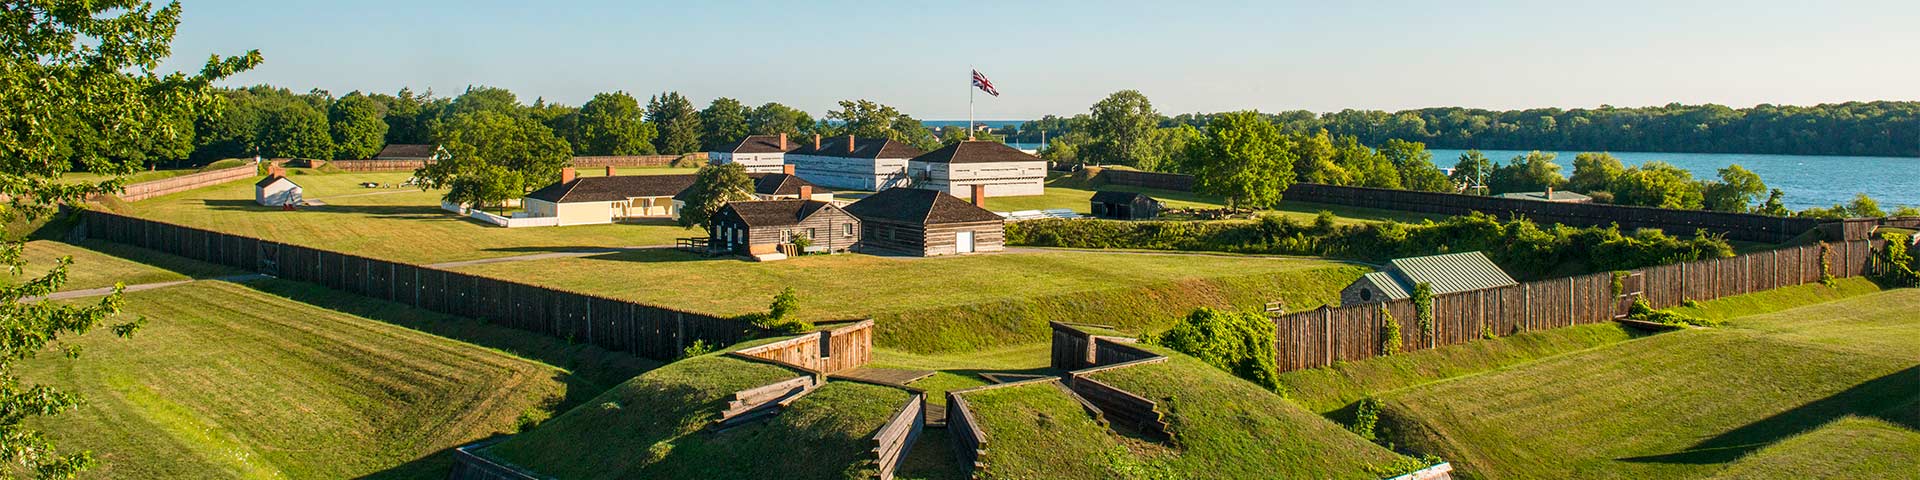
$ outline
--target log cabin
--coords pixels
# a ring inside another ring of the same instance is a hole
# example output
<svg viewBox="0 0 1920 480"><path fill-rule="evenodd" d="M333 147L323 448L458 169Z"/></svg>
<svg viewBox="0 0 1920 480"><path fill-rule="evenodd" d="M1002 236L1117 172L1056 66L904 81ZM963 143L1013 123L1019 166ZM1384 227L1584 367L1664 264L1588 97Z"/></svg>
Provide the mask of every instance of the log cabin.
<svg viewBox="0 0 1920 480"><path fill-rule="evenodd" d="M756 201L730 202L714 214L708 226L710 244L713 248L751 257L761 261L786 259L789 253L841 253L850 251L860 244L862 237L861 221L831 202L812 200L791 199ZM781 245L794 245L794 238L805 238L809 244L805 249L790 249L783 253Z"/></svg>
<svg viewBox="0 0 1920 480"><path fill-rule="evenodd" d="M847 206L846 210L861 221L861 253L892 253L919 256L935 256L1000 251L1004 249L1004 218L980 206L985 199L984 187L976 185L970 202L939 191L908 188L893 188L876 193Z"/></svg>

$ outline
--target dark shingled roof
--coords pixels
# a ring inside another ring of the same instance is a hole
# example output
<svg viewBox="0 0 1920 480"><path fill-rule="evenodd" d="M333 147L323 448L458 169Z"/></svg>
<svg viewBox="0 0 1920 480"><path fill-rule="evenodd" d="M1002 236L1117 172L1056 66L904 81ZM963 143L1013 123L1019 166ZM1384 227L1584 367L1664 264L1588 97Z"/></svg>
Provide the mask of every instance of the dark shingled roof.
<svg viewBox="0 0 1920 480"><path fill-rule="evenodd" d="M793 155L810 155L855 158L911 158L923 155L924 151L911 145L889 139L875 138L857 138L853 150L849 152L847 144L848 138L844 136L822 137L819 150L814 148L811 142L806 142L799 148L787 152Z"/></svg>
<svg viewBox="0 0 1920 480"><path fill-rule="evenodd" d="M597 177L579 177L570 182L552 184L530 193L525 197L557 203L593 202L625 200L632 197L663 197L676 195L693 184L696 175L688 174L644 175Z"/></svg>
<svg viewBox="0 0 1920 480"><path fill-rule="evenodd" d="M275 175L270 175L255 183L255 187L265 187L270 185L280 179L287 179L287 177ZM287 180L291 183L294 183L289 179ZM297 183L294 184L297 186Z"/></svg>
<svg viewBox="0 0 1920 480"><path fill-rule="evenodd" d="M993 141L962 141L910 159L915 162L954 163L1038 162L1043 160L1002 143Z"/></svg>
<svg viewBox="0 0 1920 480"><path fill-rule="evenodd" d="M820 187L794 175L785 174L751 173L748 176L754 180L754 193L762 195L798 195L801 186L811 186L814 193L831 193L832 190ZM677 200L685 200L689 193L690 189L684 189L672 197Z"/></svg>
<svg viewBox="0 0 1920 480"><path fill-rule="evenodd" d="M754 201L730 202L723 206L721 212L730 211L750 227L761 227L795 225L823 209L838 208L827 202L807 200L773 200L769 201Z"/></svg>
<svg viewBox="0 0 1920 480"><path fill-rule="evenodd" d="M780 148L780 139L778 135L750 135L721 148L717 151L736 153L779 153L789 150L798 145L790 138L787 149Z"/></svg>
<svg viewBox="0 0 1920 480"><path fill-rule="evenodd" d="M1110 191L1097 191L1091 198L1091 202L1115 204L1130 204L1137 198L1143 197L1150 202L1155 200L1143 193L1135 192Z"/></svg>
<svg viewBox="0 0 1920 480"><path fill-rule="evenodd" d="M394 159L424 159L432 157L436 150L436 146L428 144L388 144L375 157L375 159L389 160Z"/></svg>
<svg viewBox="0 0 1920 480"><path fill-rule="evenodd" d="M992 221L1004 221L1003 217L974 205L967 201L938 191L908 188L893 188L876 193L847 206L846 211L861 219L884 219L924 225Z"/></svg>

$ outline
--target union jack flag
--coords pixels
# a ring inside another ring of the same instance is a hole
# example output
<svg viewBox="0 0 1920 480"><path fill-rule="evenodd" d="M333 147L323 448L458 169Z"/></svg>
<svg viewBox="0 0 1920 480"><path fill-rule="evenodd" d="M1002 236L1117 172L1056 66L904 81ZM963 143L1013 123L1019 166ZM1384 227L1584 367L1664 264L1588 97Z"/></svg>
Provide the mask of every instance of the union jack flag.
<svg viewBox="0 0 1920 480"><path fill-rule="evenodd" d="M997 97L999 94L989 79L975 69L972 73L972 85L986 93Z"/></svg>

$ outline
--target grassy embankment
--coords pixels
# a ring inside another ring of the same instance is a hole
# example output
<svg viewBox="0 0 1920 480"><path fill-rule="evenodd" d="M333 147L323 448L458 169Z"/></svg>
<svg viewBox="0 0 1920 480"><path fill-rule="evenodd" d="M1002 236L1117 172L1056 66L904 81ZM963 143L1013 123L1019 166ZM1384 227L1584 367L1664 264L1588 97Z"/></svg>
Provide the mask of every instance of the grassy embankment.
<svg viewBox="0 0 1920 480"><path fill-rule="evenodd" d="M1218 197L1187 192L1118 185L1095 184L1066 174L1053 173L1048 178L1045 195L1026 196L989 197L985 208L1001 212L1024 210L1068 209L1084 215L1090 213L1092 194L1102 190L1144 193L1163 202L1166 208L1190 208L1213 209L1224 207L1224 202ZM1353 207L1296 201L1282 201L1277 207L1260 213L1281 216L1305 223L1313 221L1322 210L1337 215L1336 223L1347 224L1388 221L1413 222L1442 217L1409 212Z"/></svg>
<svg viewBox="0 0 1920 480"><path fill-rule="evenodd" d="M700 431L718 415L732 392L798 376L799 372L776 366L712 354L676 362L639 376L546 423L487 449L486 454L540 473L563 478L751 478L773 475L796 478L859 478L872 475L871 467L860 460L870 447L867 438L909 397L905 390L836 380L807 395L777 416L712 435Z"/></svg>
<svg viewBox="0 0 1920 480"><path fill-rule="evenodd" d="M1686 330L1612 344L1519 366L1401 390L1384 395L1383 425L1389 438L1404 447L1439 455L1456 463L1465 478L1692 478L1717 474L1751 452L1761 452L1751 461L1782 465L1817 465L1860 457L1849 453L1841 455L1782 440L1850 415L1882 417L1908 430L1920 427L1920 391L1912 387L1920 369L1920 323L1912 322L1912 312L1920 308L1920 289L1866 294L1828 303L1735 318L1723 328ZM1742 305L1723 308L1727 311L1768 309ZM1751 305L1793 303L1757 301ZM1903 471L1878 471L1881 476Z"/></svg>
<svg viewBox="0 0 1920 480"><path fill-rule="evenodd" d="M499 263L458 268L462 272L553 286L718 315L764 311L771 298L786 286L795 288L802 302L801 317L814 321L873 317L880 323L876 344L913 352L952 352L1047 340L1047 320L1096 322L1134 328L1161 327L1198 306L1253 308L1279 298L1296 310L1336 302L1338 289L1369 269L1316 259L1271 257L1100 253L1068 251L1029 252L932 259L851 255L809 256L771 263L709 258L665 249L539 261L537 269L525 264ZM671 279L672 285L642 279Z"/></svg>
<svg viewBox="0 0 1920 480"><path fill-rule="evenodd" d="M506 229L469 220L439 208L442 191L422 191L416 188L361 188L362 181L395 186L410 178L411 172L316 173L308 169L292 169L292 179L303 187L305 198L328 204L290 212L253 203L252 182L241 181L183 192L113 207L121 213L184 225L384 259L421 263L431 263L588 248L671 245L675 238L704 235L700 229L684 229L667 220L642 223ZM622 170L620 174L690 173L691 169L652 168ZM599 169L586 169L583 174L601 173Z"/></svg>
<svg viewBox="0 0 1920 480"><path fill-rule="evenodd" d="M245 165L252 159L222 159L201 167L160 170L149 170L137 171L124 176L125 184L131 184L159 180L208 171L225 169ZM77 171L64 173L58 180L62 183L95 183L110 180L112 176L88 172Z"/></svg>
<svg viewBox="0 0 1920 480"><path fill-rule="evenodd" d="M338 478L359 476L441 478L449 462L444 450L536 421L568 402L567 396L593 392L592 385L556 368L491 349L422 332L487 331L492 328L417 311L394 312L411 325L402 326L297 301L267 291L299 296L316 287L266 280L264 291L226 282L204 282L128 294L123 318L144 317L147 324L130 339L119 339L102 330L68 340L86 349L75 361L48 356L24 363L21 376L29 381L50 384L85 396L87 405L41 424L64 445L92 450L103 463L86 474L92 478ZM537 341L515 339L521 346L542 347Z"/></svg>
<svg viewBox="0 0 1920 480"><path fill-rule="evenodd" d="M61 291L78 290L113 286L116 282L130 285L174 281L234 274L238 271L169 255L159 254L111 243L91 241L84 243L84 247L50 240L33 240L26 243L23 258L27 263L22 271L10 275L8 280L18 283L43 275L62 257L71 257L74 261L68 268L67 282L61 287Z"/></svg>
<svg viewBox="0 0 1920 480"><path fill-rule="evenodd" d="M1849 416L1767 446L1737 461L1713 478L1717 480L1794 478L1801 479L1835 479L1888 478L1888 474L1912 473L1920 469L1920 430L1878 419Z"/></svg>

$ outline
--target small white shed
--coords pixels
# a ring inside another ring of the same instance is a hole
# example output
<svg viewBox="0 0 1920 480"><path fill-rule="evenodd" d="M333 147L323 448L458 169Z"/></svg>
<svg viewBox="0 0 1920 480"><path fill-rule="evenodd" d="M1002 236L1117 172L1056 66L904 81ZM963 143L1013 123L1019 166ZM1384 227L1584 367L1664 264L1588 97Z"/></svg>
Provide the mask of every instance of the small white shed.
<svg viewBox="0 0 1920 480"><path fill-rule="evenodd" d="M291 205L299 205L302 201L302 188L287 177L276 166L266 178L255 184L256 202L263 206L280 207Z"/></svg>

